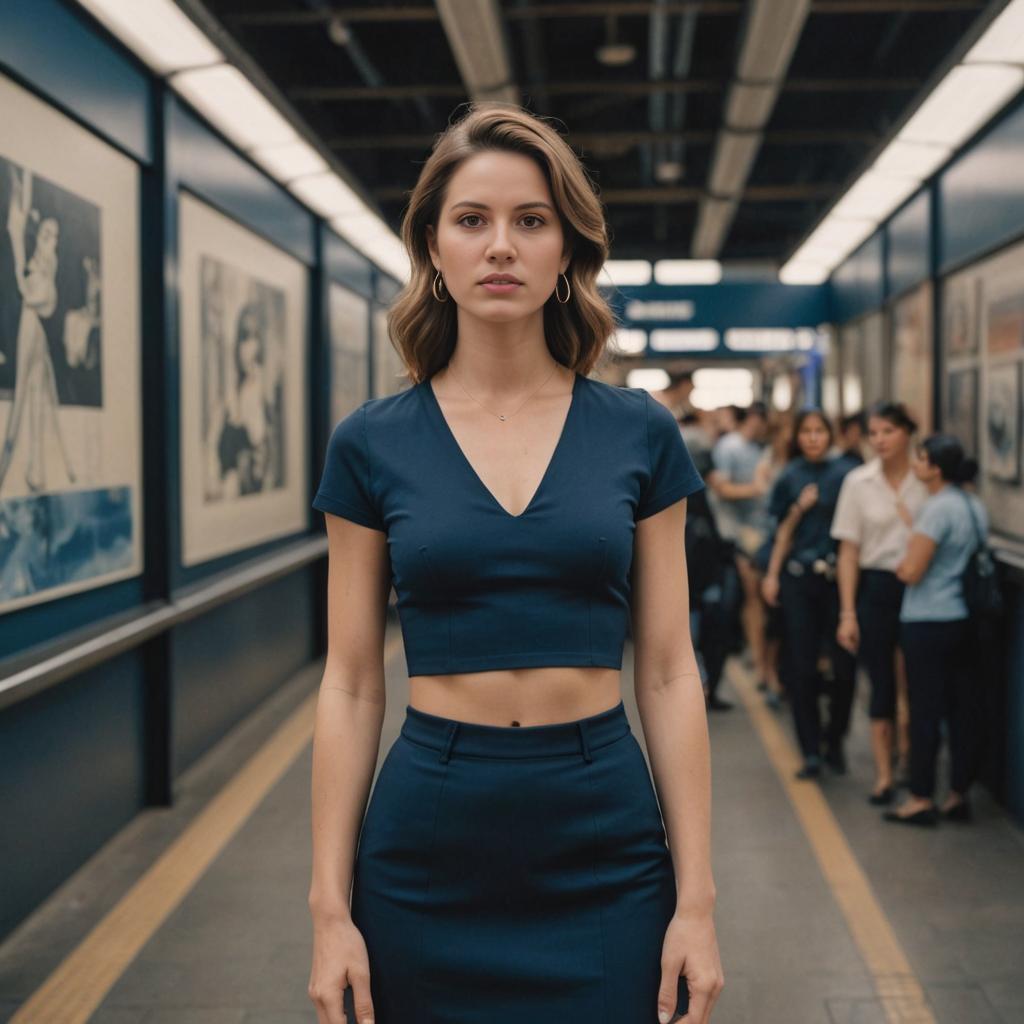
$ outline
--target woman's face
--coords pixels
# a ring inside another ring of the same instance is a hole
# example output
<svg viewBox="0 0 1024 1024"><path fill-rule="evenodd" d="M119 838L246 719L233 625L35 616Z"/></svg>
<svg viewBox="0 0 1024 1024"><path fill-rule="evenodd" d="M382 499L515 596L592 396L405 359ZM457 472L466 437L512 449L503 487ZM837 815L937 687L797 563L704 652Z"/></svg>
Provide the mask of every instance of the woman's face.
<svg viewBox="0 0 1024 1024"><path fill-rule="evenodd" d="M803 420L797 435L797 442L801 452L806 459L817 462L825 456L831 443L828 428L820 416L810 415Z"/></svg>
<svg viewBox="0 0 1024 1024"><path fill-rule="evenodd" d="M427 227L427 239L433 264L441 273L445 288L462 312L490 322L511 322L537 313L552 296L561 273L565 273L571 257L563 253L564 235L544 174L536 163L525 155L500 151L479 153L465 161L451 177L436 227ZM482 279L494 273L514 275L519 283L509 288L486 287Z"/></svg>
<svg viewBox="0 0 1024 1024"><path fill-rule="evenodd" d="M924 483L927 484L940 477L941 473L939 469L931 463L924 448L917 448L912 464L912 468L916 477Z"/></svg>
<svg viewBox="0 0 1024 1024"><path fill-rule="evenodd" d="M909 444L909 434L905 429L897 426L884 417L872 416L869 420L869 441L876 454L884 461L903 456L906 452Z"/></svg>

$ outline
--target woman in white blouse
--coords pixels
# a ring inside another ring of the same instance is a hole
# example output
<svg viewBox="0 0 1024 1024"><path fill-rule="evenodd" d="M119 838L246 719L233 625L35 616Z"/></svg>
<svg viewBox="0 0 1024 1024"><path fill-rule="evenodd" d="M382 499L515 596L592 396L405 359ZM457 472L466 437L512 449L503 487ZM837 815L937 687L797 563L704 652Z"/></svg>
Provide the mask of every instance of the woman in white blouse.
<svg viewBox="0 0 1024 1024"><path fill-rule="evenodd" d="M869 676L871 691L869 713L877 782L868 798L872 804L887 804L893 800L892 761L896 716L896 662L899 638L899 618L904 585L894 573L906 552L910 531L900 513L901 506L914 516L929 495L911 469L910 442L917 425L900 402L880 402L868 411L869 442L878 457L848 473L841 486L830 534L840 542L837 568L840 604L840 619L837 632L838 643L856 655Z"/></svg>

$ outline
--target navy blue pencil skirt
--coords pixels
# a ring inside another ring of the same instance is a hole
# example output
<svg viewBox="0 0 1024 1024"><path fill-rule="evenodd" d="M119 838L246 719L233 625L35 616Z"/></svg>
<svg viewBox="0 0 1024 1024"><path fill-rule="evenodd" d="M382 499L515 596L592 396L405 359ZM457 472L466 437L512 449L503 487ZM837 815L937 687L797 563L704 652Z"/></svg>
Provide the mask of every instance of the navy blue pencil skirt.
<svg viewBox="0 0 1024 1024"><path fill-rule="evenodd" d="M353 873L352 916L367 944L376 1024L565 1024L655 1024L663 937L675 910L676 885L658 802L645 759L621 702L614 708L577 721L528 727L478 725L431 715L408 706L402 729L381 766L362 825ZM685 1014L688 1001L685 977L677 982L678 1014ZM354 1022L350 987L344 995L349 1021Z"/></svg>

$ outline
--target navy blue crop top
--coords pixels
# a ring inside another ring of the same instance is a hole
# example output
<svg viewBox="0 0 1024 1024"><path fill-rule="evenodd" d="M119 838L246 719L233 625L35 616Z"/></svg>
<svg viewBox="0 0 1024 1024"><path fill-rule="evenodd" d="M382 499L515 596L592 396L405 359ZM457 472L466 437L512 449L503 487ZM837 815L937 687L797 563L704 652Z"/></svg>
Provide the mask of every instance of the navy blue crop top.
<svg viewBox="0 0 1024 1024"><path fill-rule="evenodd" d="M519 516L511 516L495 499L462 453L427 380L397 394L369 400L343 418L332 431L314 507L386 533L409 676L544 666L604 666L620 669L630 607L634 524L703 487L672 413L642 389L620 387L576 374L568 414L554 454L530 503Z"/></svg>

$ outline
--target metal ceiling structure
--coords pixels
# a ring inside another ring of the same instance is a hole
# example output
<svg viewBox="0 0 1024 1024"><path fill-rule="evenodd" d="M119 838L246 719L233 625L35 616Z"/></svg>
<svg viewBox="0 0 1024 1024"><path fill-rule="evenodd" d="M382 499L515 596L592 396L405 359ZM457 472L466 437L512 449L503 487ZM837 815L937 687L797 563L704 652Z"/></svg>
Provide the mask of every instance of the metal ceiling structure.
<svg viewBox="0 0 1024 1024"><path fill-rule="evenodd" d="M436 135L466 101L488 98L515 102L556 122L602 192L617 259L700 257L781 263L850 183L851 176L918 99L923 86L1001 2L980 0L616 0L609 2L542 0L438 0L434 3L340 3L335 0L203 0L204 6L372 197L396 232L407 196Z"/></svg>

